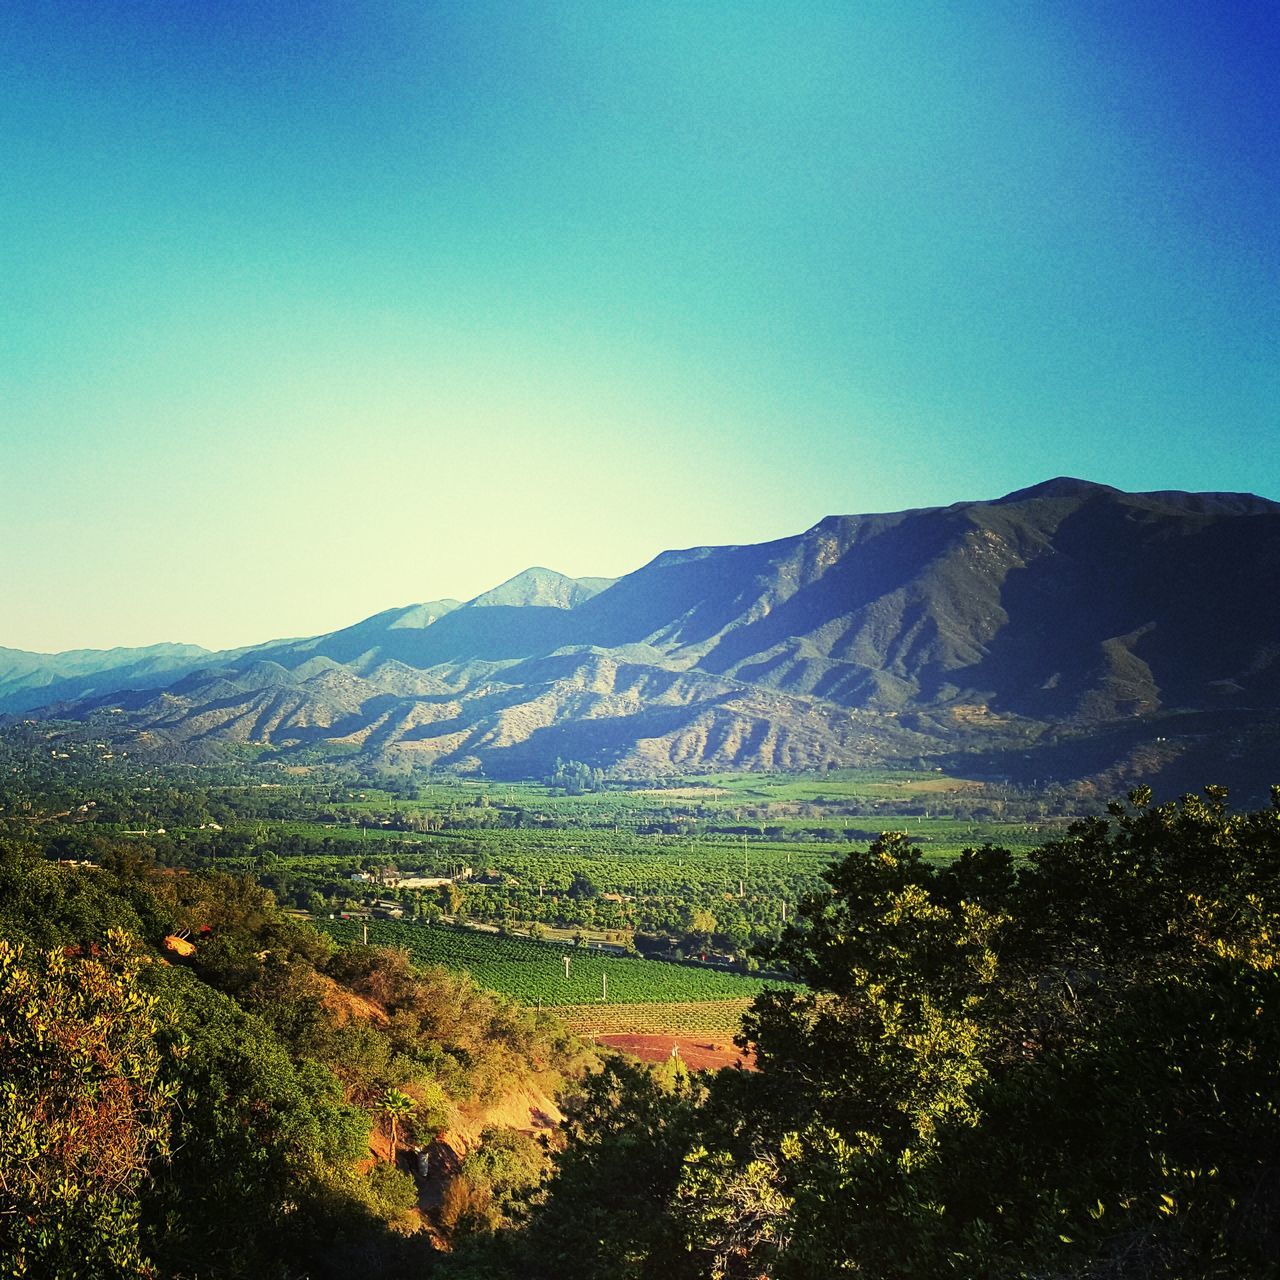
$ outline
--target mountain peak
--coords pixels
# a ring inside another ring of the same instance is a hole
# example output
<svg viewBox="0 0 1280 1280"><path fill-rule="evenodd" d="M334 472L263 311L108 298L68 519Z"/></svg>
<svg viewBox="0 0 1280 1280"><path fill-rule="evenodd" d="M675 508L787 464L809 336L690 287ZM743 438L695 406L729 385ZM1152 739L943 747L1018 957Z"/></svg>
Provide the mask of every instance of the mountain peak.
<svg viewBox="0 0 1280 1280"><path fill-rule="evenodd" d="M571 609L610 585L612 580L596 578L573 579L556 571L535 565L525 570L492 589L467 602L467 608L496 606L517 607L534 606Z"/></svg>
<svg viewBox="0 0 1280 1280"><path fill-rule="evenodd" d="M1099 494L1119 494L1121 491L1109 486L1070 476L1058 476L1031 486L1011 492L996 500L997 503L1011 503L1039 499L1083 497Z"/></svg>

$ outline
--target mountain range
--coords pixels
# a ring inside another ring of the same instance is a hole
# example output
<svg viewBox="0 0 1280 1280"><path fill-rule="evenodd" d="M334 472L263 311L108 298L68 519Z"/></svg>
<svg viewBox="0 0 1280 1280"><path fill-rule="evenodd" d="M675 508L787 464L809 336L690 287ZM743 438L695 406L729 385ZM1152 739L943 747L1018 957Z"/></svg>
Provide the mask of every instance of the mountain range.
<svg viewBox="0 0 1280 1280"><path fill-rule="evenodd" d="M794 769L901 762L1117 786L1142 777L1184 784L1237 780L1250 791L1271 781L1280 720L1280 504L1251 494L1122 491L1080 480L1060 478L996 499L890 513L828 517L803 533L766 544L670 550L621 579L576 579L535 567L467 603L446 600L392 609L333 633L214 653L189 644L43 655L0 649L0 713L84 722L113 740L194 760L249 746L299 760L355 756L392 769L413 763L500 776L546 773L556 757L579 759L628 777L732 769Z"/></svg>

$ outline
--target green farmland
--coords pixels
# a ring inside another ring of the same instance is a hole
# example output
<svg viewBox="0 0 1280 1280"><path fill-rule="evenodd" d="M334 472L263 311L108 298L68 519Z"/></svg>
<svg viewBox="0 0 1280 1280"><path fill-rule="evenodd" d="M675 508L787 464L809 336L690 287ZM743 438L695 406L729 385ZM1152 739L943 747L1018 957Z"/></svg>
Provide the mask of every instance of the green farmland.
<svg viewBox="0 0 1280 1280"><path fill-rule="evenodd" d="M319 916L360 906L421 921L444 916L523 929L533 925L622 941L632 936L646 950L742 957L755 945L773 939L807 895L821 889L824 869L851 850L865 849L884 831L904 831L927 863L945 862L966 848L996 843L1020 858L1062 834L1077 810L1061 792L1028 793L1004 783L916 770L834 770L810 774L753 774L663 779L641 785L594 778L583 792L552 781L500 782L452 777L354 778L320 770L258 768L247 777L272 780L209 785L201 792L154 777L120 797L97 793L93 824L147 842L164 862L254 875L284 902Z"/></svg>
<svg viewBox="0 0 1280 1280"><path fill-rule="evenodd" d="M424 926L375 921L368 924L369 944L404 948L418 966L436 965L470 974L478 985L528 1005L556 1006L662 1004L748 1000L769 986L789 985L692 966L643 959L446 926ZM350 946L362 939L362 926L355 921L318 921L318 926L337 941Z"/></svg>

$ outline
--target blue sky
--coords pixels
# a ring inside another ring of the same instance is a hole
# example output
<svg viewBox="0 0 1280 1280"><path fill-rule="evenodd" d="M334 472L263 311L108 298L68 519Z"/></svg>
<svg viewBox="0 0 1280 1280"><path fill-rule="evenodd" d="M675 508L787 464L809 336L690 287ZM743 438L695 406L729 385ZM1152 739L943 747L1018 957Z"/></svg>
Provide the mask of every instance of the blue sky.
<svg viewBox="0 0 1280 1280"><path fill-rule="evenodd" d="M791 4L243 3L15 3L0 18L5 181L0 188L0 557L5 579L0 644L41 650L182 640L220 646L330 629L397 603L474 594L535 562L577 575L626 573L669 546L762 540L799 531L825 515L987 498L1065 472L1128 488L1246 489L1280 498L1276 437L1280 214L1277 19L1263 4Z"/></svg>

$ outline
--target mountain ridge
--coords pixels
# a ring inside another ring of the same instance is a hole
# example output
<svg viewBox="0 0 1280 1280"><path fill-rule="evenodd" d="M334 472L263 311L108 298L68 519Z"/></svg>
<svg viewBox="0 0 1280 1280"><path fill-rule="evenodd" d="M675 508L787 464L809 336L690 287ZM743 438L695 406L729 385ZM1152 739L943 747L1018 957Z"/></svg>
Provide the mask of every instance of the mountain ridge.
<svg viewBox="0 0 1280 1280"><path fill-rule="evenodd" d="M1064 758L1064 743L1112 741L1118 728L1147 728L1150 741L1183 740L1188 717L1225 715L1249 726L1213 732L1257 737L1280 709L1280 607L1262 587L1280 571L1280 504L1250 494L1161 491L1134 494L1070 477L1058 477L996 499L873 514L826 517L801 533L763 543L667 551L620 579L575 579L535 566L467 602L443 601L388 610L326 635L221 653L163 653L49 683L72 693L40 713L144 732L170 752L206 756L235 743L308 758L355 753L384 767L425 766L494 773L539 772L558 755L587 760L622 775L731 768L809 768L937 758L958 752L1008 768L1016 756ZM17 702L41 692L14 662ZM12 698L0 650L0 709Z"/></svg>

